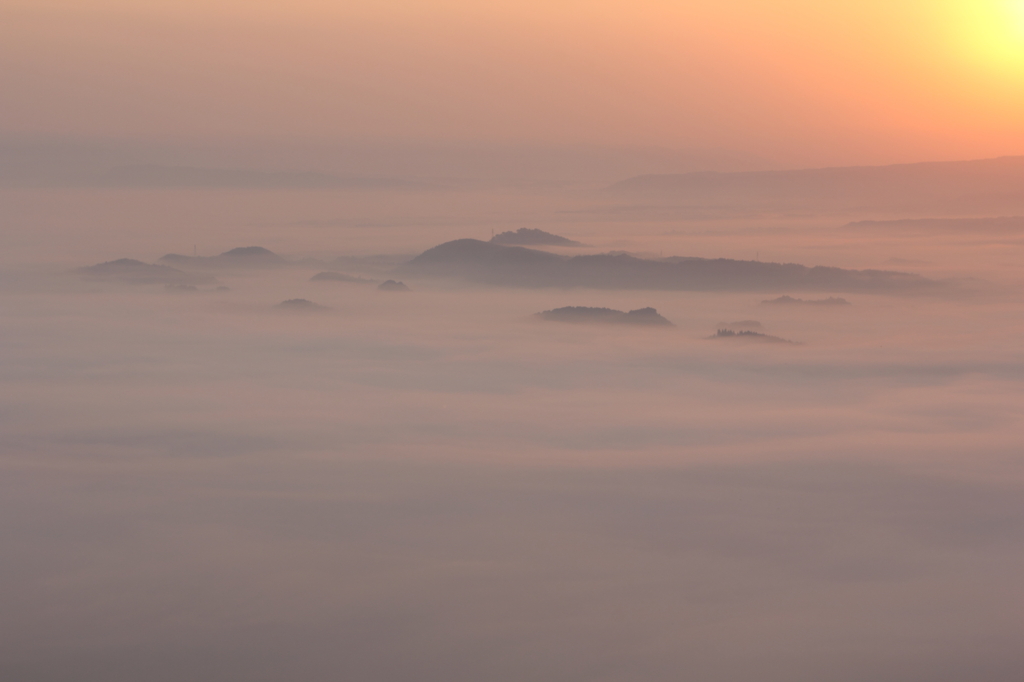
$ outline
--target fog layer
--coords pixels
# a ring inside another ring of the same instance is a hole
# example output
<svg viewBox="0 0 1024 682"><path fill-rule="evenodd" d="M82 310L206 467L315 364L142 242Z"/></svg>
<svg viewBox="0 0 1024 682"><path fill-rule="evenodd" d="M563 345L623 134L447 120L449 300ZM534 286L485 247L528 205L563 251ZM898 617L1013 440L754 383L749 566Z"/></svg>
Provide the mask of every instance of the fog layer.
<svg viewBox="0 0 1024 682"><path fill-rule="evenodd" d="M1021 459L1024 310L1019 294L1021 241L1003 222L851 224L885 214L709 216L569 192L538 191L50 189L3 189L3 251L0 260L0 535L5 557L0 584L0 677L6 680L97 682L267 680L615 680L914 682L1011 679L1024 665L1019 577L1024 567L1024 463ZM865 270L898 269L958 287L928 291L835 289L849 305L761 305L782 296L819 301L781 283L748 291L495 286L412 274L401 265L442 242L523 228L540 229L586 245L549 249L562 258L622 251L640 259L721 258ZM633 312L652 307L675 326L556 324L534 314L571 307ZM179 272L172 278L93 276L123 258L132 272ZM398 294L363 285L395 278L412 290ZM750 331L796 343L747 343Z"/></svg>

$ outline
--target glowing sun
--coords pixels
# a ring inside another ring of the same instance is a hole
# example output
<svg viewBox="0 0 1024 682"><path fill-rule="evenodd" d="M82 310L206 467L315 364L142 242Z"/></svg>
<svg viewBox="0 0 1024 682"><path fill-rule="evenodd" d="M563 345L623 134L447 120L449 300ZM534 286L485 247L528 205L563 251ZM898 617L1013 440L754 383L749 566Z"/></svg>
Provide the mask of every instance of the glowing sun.
<svg viewBox="0 0 1024 682"><path fill-rule="evenodd" d="M961 9L958 13L958 26L956 30L964 32L970 51L993 67L1002 70L1017 70L1024 69L1024 0L969 0L961 5Z"/></svg>

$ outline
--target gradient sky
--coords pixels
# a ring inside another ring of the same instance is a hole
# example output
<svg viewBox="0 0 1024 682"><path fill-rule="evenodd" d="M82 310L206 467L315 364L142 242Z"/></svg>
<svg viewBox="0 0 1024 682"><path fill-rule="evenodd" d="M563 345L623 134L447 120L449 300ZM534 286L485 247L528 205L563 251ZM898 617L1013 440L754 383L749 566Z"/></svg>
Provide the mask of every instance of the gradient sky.
<svg viewBox="0 0 1024 682"><path fill-rule="evenodd" d="M373 2L194 0L3 0L0 4L0 136L259 138L608 145L735 149L778 158L836 163L965 158L1024 153L1024 3L1019 0L838 0L721 0L713 3L672 0L530 0L479 2L460 0L377 0Z"/></svg>

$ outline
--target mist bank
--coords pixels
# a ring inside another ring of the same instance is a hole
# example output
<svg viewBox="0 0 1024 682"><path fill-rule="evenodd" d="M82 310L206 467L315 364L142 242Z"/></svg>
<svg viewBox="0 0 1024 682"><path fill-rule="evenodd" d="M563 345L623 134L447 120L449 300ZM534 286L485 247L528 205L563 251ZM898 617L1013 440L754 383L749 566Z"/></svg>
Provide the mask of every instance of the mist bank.
<svg viewBox="0 0 1024 682"><path fill-rule="evenodd" d="M205 269L208 260L187 275L215 276L231 289L214 296L171 295L159 284L131 287L97 284L30 292L0 276L0 508L8 578L1 582L0 679L63 682L136 682L348 679L537 679L670 682L684 675L696 682L950 681L1011 678L1020 661L1022 614L1012 595L1024 564L1022 553L1021 298L856 295L852 305L764 306L750 293L443 286L428 280L407 295L315 280L300 266ZM531 314L568 305L628 311L650 305L677 327L590 326L536 321ZM142 223L147 242L104 241L109 256L166 253L172 232ZM243 261L267 256L244 245L260 243L291 259L294 231L273 242L232 232L219 237ZM411 234L379 233L369 253L415 243ZM46 249L76 235L50 228ZM741 331L753 331L806 344L782 343ZM738 334L707 339L728 325Z"/></svg>
<svg viewBox="0 0 1024 682"><path fill-rule="evenodd" d="M1010 156L983 160L770 171L736 172L702 172L639 175L611 185L605 193L611 196L630 197L640 200L670 201L683 207L719 208L726 210L755 209L819 211L823 212L880 211L940 211L983 212L1024 210L1024 156Z"/></svg>
<svg viewBox="0 0 1024 682"><path fill-rule="evenodd" d="M324 172L310 171L259 170L240 168L217 168L147 164L139 165L118 166L89 177L82 178L81 182L103 187L145 188L274 189L403 189L428 188L425 183L406 179L383 177L351 176L344 177Z"/></svg>
<svg viewBox="0 0 1024 682"><path fill-rule="evenodd" d="M642 173L711 170L747 170L771 167L770 161L732 150L588 145L408 142L323 139L157 138L31 138L0 135L0 187L249 188L344 189L405 189L447 187L508 186L527 187L583 184L598 188L626 176Z"/></svg>
<svg viewBox="0 0 1024 682"><path fill-rule="evenodd" d="M952 218L924 218L889 220L864 220L851 222L845 225L844 229L856 232L875 231L894 233L929 234L952 234L956 235L995 234L1010 236L1024 234L1024 216L1001 216L999 217Z"/></svg>
<svg viewBox="0 0 1024 682"><path fill-rule="evenodd" d="M684 291L769 291L788 290L842 292L900 293L934 292L949 288L947 284L909 273L879 270L852 270L821 266L809 267L797 264L686 257L647 259L625 254L578 255L570 257L522 247L512 247L471 239L461 239L445 243L428 250L397 269L403 276L425 278L455 278L475 283L496 286L535 288L553 287L570 288L675 290Z"/></svg>

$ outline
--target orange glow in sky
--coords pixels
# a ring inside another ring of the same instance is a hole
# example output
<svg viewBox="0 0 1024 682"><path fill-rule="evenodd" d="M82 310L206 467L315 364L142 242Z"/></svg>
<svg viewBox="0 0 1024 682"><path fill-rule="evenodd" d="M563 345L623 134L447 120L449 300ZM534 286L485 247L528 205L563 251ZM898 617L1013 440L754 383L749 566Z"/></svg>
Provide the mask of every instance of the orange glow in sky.
<svg viewBox="0 0 1024 682"><path fill-rule="evenodd" d="M770 155L784 152L827 160L903 160L1024 153L1024 0L774 0L724 0L714 3L679 0L534 0L479 2L464 0L382 0L373 3L300 0L294 2L73 0L9 0L0 10L0 88L7 101L0 114L0 135L28 133L68 135L299 136L330 139L399 139L740 148Z"/></svg>

